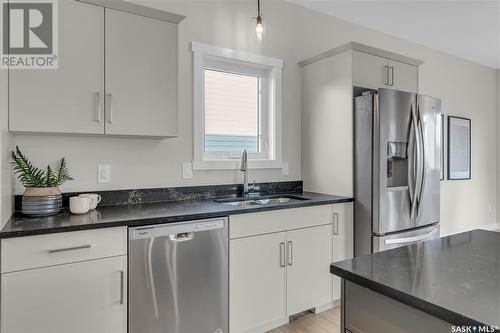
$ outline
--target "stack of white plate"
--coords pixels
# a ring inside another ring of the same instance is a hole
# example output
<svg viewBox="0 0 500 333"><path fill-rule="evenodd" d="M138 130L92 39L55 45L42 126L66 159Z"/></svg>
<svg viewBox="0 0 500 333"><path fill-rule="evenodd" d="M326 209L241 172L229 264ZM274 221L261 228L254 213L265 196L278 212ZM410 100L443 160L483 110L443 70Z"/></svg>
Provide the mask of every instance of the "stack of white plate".
<svg viewBox="0 0 500 333"><path fill-rule="evenodd" d="M62 195L58 195L40 196L41 197L33 196L22 196L22 213L29 216L38 217L54 215L59 213L62 208Z"/></svg>

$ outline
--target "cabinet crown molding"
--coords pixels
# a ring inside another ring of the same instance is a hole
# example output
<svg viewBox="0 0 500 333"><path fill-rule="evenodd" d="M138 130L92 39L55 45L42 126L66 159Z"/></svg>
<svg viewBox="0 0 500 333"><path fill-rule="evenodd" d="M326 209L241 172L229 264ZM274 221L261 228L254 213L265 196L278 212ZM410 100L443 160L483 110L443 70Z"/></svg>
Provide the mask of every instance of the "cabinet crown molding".
<svg viewBox="0 0 500 333"><path fill-rule="evenodd" d="M356 42L352 41L321 53L317 55L303 60L298 63L300 67L303 67L322 60L329 57L336 55L349 50L353 50L362 52L385 58L397 61L416 66L423 64L423 61L395 53Z"/></svg>
<svg viewBox="0 0 500 333"><path fill-rule="evenodd" d="M121 0L77 0L77 1L116 10L138 15L168 22L176 24L180 23L186 16L161 10Z"/></svg>

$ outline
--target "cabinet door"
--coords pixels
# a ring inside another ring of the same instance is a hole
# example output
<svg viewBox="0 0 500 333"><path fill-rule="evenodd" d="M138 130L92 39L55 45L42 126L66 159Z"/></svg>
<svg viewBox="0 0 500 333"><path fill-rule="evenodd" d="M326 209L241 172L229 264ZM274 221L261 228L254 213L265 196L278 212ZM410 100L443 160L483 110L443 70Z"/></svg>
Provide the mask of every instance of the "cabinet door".
<svg viewBox="0 0 500 333"><path fill-rule="evenodd" d="M229 279L230 283L230 333L263 331L287 322L286 308L286 295L285 240L285 232L277 233L230 240L230 275Z"/></svg>
<svg viewBox="0 0 500 333"><path fill-rule="evenodd" d="M109 9L105 9L106 47L105 63L106 67L106 134L148 136L175 136L177 128L177 54L178 50L177 33L177 25L175 24Z"/></svg>
<svg viewBox="0 0 500 333"><path fill-rule="evenodd" d="M390 88L403 91L412 92L416 93L418 89L418 67L413 65L408 64L392 60L390 60L389 65L391 69Z"/></svg>
<svg viewBox="0 0 500 333"><path fill-rule="evenodd" d="M353 85L361 87L376 89L383 87L389 87L389 82L390 78L389 73L389 64L388 59L358 51L352 51L352 57Z"/></svg>
<svg viewBox="0 0 500 333"><path fill-rule="evenodd" d="M353 257L353 234L352 203L344 203L342 204L333 204L333 211L333 262L344 260ZM341 280L338 276L333 276L333 301L340 300L341 296L340 290L341 286Z"/></svg>
<svg viewBox="0 0 500 333"><path fill-rule="evenodd" d="M127 256L119 256L103 259L94 260L2 274L1 279L1 333L20 332L49 332L53 333L90 332L127 332L127 281Z"/></svg>
<svg viewBox="0 0 500 333"><path fill-rule="evenodd" d="M59 68L52 70L9 70L9 131L61 133L104 134L104 115L99 113L103 110L104 76L103 62L104 56L104 8L75 1L59 1L58 15L59 35Z"/></svg>
<svg viewBox="0 0 500 333"><path fill-rule="evenodd" d="M287 313L289 316L320 305L324 305L331 302L332 279L329 270L332 259L332 224L296 230L287 232Z"/></svg>

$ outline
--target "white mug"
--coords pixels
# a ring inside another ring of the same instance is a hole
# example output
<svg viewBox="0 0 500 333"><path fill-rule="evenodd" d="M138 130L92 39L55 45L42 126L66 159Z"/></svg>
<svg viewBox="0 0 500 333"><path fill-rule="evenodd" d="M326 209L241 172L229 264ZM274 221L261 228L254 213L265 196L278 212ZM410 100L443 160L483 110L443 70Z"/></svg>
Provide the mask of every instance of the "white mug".
<svg viewBox="0 0 500 333"><path fill-rule="evenodd" d="M84 194L80 194L79 197L82 197L91 198L92 200L90 207L90 210L92 210L96 209L97 205L101 200L102 199L100 195L93 193L86 193Z"/></svg>
<svg viewBox="0 0 500 333"><path fill-rule="evenodd" d="M93 203L93 199L89 197L79 197L74 196L76 197L70 197L70 209L71 213L76 214L83 214L87 213L90 209L91 204Z"/></svg>

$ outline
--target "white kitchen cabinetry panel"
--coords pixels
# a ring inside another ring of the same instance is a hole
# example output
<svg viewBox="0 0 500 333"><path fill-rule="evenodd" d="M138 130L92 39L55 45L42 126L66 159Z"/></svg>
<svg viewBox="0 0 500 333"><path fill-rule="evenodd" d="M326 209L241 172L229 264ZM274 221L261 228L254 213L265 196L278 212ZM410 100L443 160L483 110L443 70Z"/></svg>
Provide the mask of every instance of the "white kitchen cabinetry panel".
<svg viewBox="0 0 500 333"><path fill-rule="evenodd" d="M332 281L329 267L332 262L332 224L321 226L290 231L287 232L287 314L290 316L315 307L319 305L323 305L331 302L331 295Z"/></svg>
<svg viewBox="0 0 500 333"><path fill-rule="evenodd" d="M230 216L230 239L235 238L282 231L327 224L332 222L331 205L323 205L319 206L315 206L262 212L237 215Z"/></svg>
<svg viewBox="0 0 500 333"><path fill-rule="evenodd" d="M75 1L59 1L59 44L59 68L52 70L9 70L9 130L23 132L69 133L90 134L104 134L104 111L103 107L104 81L104 8Z"/></svg>
<svg viewBox="0 0 500 333"><path fill-rule="evenodd" d="M2 239L1 244L1 272L3 273L34 268L113 256L123 255L127 253L127 227L116 227L114 228L108 228L60 233L13 238Z"/></svg>
<svg viewBox="0 0 500 333"><path fill-rule="evenodd" d="M392 89L404 91L417 93L418 89L418 67L416 66L393 60L389 60L389 65L391 77L391 84L390 88Z"/></svg>
<svg viewBox="0 0 500 333"><path fill-rule="evenodd" d="M288 322L286 311L286 285L285 250L285 232L270 234L238 239L230 241L230 292L230 333L264 331Z"/></svg>
<svg viewBox="0 0 500 333"><path fill-rule="evenodd" d="M161 21L110 9L106 9L105 32L106 49L105 60L106 84L106 134L167 137L177 135L177 24Z"/></svg>
<svg viewBox="0 0 500 333"><path fill-rule="evenodd" d="M342 204L337 204L333 205L333 262L335 262L351 258L353 257L353 210L352 203L344 203ZM340 278L336 276L333 276L333 300L335 301L340 300L341 296L340 291Z"/></svg>
<svg viewBox="0 0 500 333"><path fill-rule="evenodd" d="M418 88L418 67L410 64L358 51L352 50L352 78L354 86L376 89L383 87L398 90L412 92L417 92Z"/></svg>
<svg viewBox="0 0 500 333"><path fill-rule="evenodd" d="M388 87L390 79L389 67L389 63L388 59L362 52L353 50L352 53L352 75L353 85L356 86L376 89L382 87Z"/></svg>
<svg viewBox="0 0 500 333"><path fill-rule="evenodd" d="M127 256L120 256L103 259L53 266L4 274L1 277L1 333L21 332L25 333L34 332L68 333L75 332L118 332L125 333L127 329Z"/></svg>

